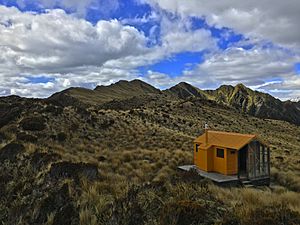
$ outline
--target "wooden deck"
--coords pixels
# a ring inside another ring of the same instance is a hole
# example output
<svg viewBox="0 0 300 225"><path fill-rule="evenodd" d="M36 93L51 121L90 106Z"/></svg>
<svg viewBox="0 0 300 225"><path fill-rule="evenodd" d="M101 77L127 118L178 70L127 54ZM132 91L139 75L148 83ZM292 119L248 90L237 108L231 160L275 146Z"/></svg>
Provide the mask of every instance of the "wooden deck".
<svg viewBox="0 0 300 225"><path fill-rule="evenodd" d="M199 169L194 165L185 165L183 166L179 166L178 169L186 171L190 171L192 169L196 170L196 171L201 177L210 179L211 180L215 182L220 184L231 183L235 183L239 182L239 180L237 176L229 176L213 172L207 172Z"/></svg>

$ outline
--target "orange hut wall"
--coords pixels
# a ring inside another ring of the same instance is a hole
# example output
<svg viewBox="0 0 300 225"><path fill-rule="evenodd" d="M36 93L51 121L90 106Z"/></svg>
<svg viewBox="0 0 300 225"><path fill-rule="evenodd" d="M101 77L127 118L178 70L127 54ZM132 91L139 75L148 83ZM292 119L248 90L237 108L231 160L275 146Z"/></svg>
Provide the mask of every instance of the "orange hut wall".
<svg viewBox="0 0 300 225"><path fill-rule="evenodd" d="M198 152L196 149L196 143L194 146L194 164L200 169L209 172L216 172L227 175L232 175L237 174L238 167L237 162L238 153L236 150L219 147L211 146L212 147L206 149L204 148L198 147ZM224 158L217 157L217 148L224 149Z"/></svg>

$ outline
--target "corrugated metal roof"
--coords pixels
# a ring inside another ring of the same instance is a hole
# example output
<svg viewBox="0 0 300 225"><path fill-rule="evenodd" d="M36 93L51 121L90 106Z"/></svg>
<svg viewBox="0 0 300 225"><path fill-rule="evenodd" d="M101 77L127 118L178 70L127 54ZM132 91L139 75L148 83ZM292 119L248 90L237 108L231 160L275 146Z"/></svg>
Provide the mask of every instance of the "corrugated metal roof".
<svg viewBox="0 0 300 225"><path fill-rule="evenodd" d="M208 143L205 143L205 133L194 140L194 142L199 143L201 148L207 149L211 146L218 146L222 147L235 149L239 150L240 149L250 142L251 140L256 139L256 135L250 134L245 134L226 132L208 130Z"/></svg>

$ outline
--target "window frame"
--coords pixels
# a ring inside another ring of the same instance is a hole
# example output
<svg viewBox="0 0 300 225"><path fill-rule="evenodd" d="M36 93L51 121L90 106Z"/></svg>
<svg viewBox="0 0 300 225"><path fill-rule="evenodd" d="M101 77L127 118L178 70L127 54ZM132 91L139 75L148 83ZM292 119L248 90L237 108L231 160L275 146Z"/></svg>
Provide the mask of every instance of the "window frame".
<svg viewBox="0 0 300 225"><path fill-rule="evenodd" d="M223 158L224 160L225 156L225 149L223 148L216 148L216 157L219 158ZM221 150L222 154L219 154Z"/></svg>
<svg viewBox="0 0 300 225"><path fill-rule="evenodd" d="M199 148L200 145L199 144L195 144L195 150L198 154Z"/></svg>

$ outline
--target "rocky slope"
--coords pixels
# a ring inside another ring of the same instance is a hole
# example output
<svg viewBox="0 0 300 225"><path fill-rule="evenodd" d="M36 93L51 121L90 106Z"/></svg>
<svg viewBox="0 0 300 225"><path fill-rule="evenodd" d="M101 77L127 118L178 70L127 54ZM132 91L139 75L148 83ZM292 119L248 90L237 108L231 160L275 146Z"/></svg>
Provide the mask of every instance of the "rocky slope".
<svg viewBox="0 0 300 225"><path fill-rule="evenodd" d="M193 86L185 82L182 82L174 86L169 89L165 90L165 92L175 96L182 99L186 99L192 97L194 97L204 99L208 99L208 97L205 91L200 90L200 89Z"/></svg>
<svg viewBox="0 0 300 225"><path fill-rule="evenodd" d="M167 90L166 92L175 94L178 98L187 99L193 97L204 99L209 99L214 101L219 104L230 106L236 109L241 112L250 114L257 117L264 118L283 120L299 125L300 123L300 112L299 103L289 101L283 102L279 100L268 94L252 90L246 87L242 84L239 84L234 87L229 85L221 85L218 89L205 91L199 89L189 84L185 83L181 83Z"/></svg>

